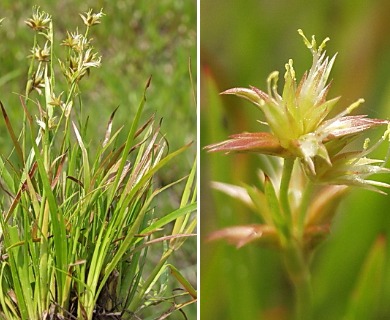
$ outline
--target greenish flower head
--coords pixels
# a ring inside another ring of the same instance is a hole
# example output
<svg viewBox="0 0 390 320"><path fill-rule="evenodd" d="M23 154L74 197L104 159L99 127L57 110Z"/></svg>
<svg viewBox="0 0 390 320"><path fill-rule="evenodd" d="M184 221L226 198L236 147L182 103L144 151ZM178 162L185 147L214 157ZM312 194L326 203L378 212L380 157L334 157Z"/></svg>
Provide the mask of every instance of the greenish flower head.
<svg viewBox="0 0 390 320"><path fill-rule="evenodd" d="M48 29L48 25L51 21L51 16L47 13L43 11L40 10L40 7L34 5L32 17L26 20L25 22L29 27L35 31L40 32L41 32L46 29Z"/></svg>
<svg viewBox="0 0 390 320"><path fill-rule="evenodd" d="M326 98L329 88L327 81L336 56L329 59L323 50L328 39L327 37L318 48L315 39L313 35L311 43L306 37L300 29L299 32L303 38L306 45L310 50L313 56L313 61L311 69L303 75L301 81L297 84L293 62L291 58L285 66L286 70L284 77L285 83L282 94L278 93L277 86L279 75L277 71L271 73L267 80L268 89L266 93L257 88L253 87L249 89L241 88L236 88L225 91L224 94L235 94L246 98L259 107L264 114L267 122L274 136L278 139L281 146L293 155L301 157L311 166L311 159L316 155L328 160L326 149L315 132L320 125L335 105L339 98L328 100Z"/></svg>
<svg viewBox="0 0 390 320"><path fill-rule="evenodd" d="M279 76L277 71L271 73L267 80L267 93L255 87L245 88L232 88L221 93L224 94L232 94L245 98L257 106L263 113L271 132L267 133L247 133L231 136L232 139L206 147L211 151L252 151L284 157L299 158L304 166L314 175L316 174L315 159L320 158L326 162L328 166L332 165L329 153L325 144L331 140L352 137L361 132L376 126L388 123L388 121L377 119L370 119L365 116L349 116L350 113L362 103L363 99L358 100L332 119L326 119L338 101L339 97L327 100L327 95L330 88L328 80L336 55L329 59L324 50L326 43L330 38L326 38L318 47L314 35L310 42L300 29L298 30L305 44L312 54L313 60L310 70L306 71L299 83L297 83L292 59L285 65L286 71L284 77L285 82L282 93L279 94L277 85Z"/></svg>
<svg viewBox="0 0 390 320"><path fill-rule="evenodd" d="M103 9L99 10L101 11L97 13L93 13L92 9L88 10L90 11L84 13L84 16L83 14L79 14L82 19L85 25L89 27L95 25L99 24L101 23L101 19L105 14L103 13Z"/></svg>

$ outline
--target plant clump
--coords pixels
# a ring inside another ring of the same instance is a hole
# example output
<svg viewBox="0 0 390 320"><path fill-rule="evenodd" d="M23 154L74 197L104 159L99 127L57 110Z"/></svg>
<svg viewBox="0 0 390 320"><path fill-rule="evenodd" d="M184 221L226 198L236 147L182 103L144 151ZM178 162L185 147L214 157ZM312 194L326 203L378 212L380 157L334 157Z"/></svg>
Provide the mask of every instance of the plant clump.
<svg viewBox="0 0 390 320"><path fill-rule="evenodd" d="M183 153L189 146L184 146L174 152L168 152L166 139L161 135L159 122L152 117L142 124L141 118L146 100L146 91L150 84L148 80L131 126L114 129L115 110L108 121L101 142L95 145L87 141L88 121L82 118L82 80L101 64L101 57L92 45L90 36L91 28L99 24L104 15L103 10L95 14L92 10L80 15L85 27L85 32L69 32L59 48L65 52L65 57L55 51L53 22L51 16L35 6L32 17L24 21L34 32L34 44L29 57L30 61L25 92L20 98L23 115L21 132L17 135L6 108L1 102L1 110L14 150L9 156L0 155L1 224L0 297L0 319L129 319L139 315L150 305L149 299L168 301L172 304L163 314L170 314L196 301L196 291L175 267L168 263L169 259L193 233L197 222L194 213L196 209L195 162L189 176L156 188L154 183L155 175L173 159ZM184 180L185 184L179 207L165 214L155 214L154 201L159 194ZM174 278L184 289L180 295L183 302L175 302L176 293L165 299L167 283ZM149 250L160 243L165 244L154 265L149 265L148 273L144 272ZM167 236L159 233L168 224L173 224L173 229ZM164 284L158 291L154 286L159 280Z"/></svg>

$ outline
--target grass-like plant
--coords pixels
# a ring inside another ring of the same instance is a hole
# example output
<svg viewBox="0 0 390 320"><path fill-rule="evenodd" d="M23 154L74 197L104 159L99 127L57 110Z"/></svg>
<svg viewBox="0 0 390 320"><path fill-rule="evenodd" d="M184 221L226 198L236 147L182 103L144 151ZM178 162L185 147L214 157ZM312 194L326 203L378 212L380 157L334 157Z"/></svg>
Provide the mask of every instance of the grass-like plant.
<svg viewBox="0 0 390 320"><path fill-rule="evenodd" d="M251 102L263 113L265 121L259 121L269 129L262 132L246 132L230 136L228 140L207 146L206 150L213 152L252 152L260 154L260 170L258 182L255 186L247 185L236 186L219 182L213 182L214 188L238 199L257 213L263 223L228 227L210 234L210 240L224 239L239 247L255 242L265 245L278 248L281 252L288 276L295 289L297 319L312 319L312 301L310 265L315 249L328 236L337 205L352 185L384 194L380 188L390 188L389 184L367 178L372 175L390 172L385 166L386 161L369 158L368 155L390 136L388 128L378 142L371 146L367 138L359 149L355 146L357 138L361 138L368 129L389 124L387 120L369 118L364 115L350 115L363 101L359 100L331 118L330 115L339 98L327 99L329 89L328 78L335 59L327 57L324 50L327 38L318 46L314 37L309 41L299 29L305 44L313 56L313 65L303 76L301 81L297 83L292 59L286 64L285 83L282 94L277 91L278 73L273 71L267 80L268 90L265 92L255 87L230 89L223 92L245 98ZM352 302L349 314L357 314L360 307Z"/></svg>
<svg viewBox="0 0 390 320"><path fill-rule="evenodd" d="M104 136L87 142L88 120L81 117L82 103L80 81L85 79L93 69L100 66L101 58L92 45L90 33L92 27L99 24L104 15L102 11L95 13L91 10L80 15L86 31L68 32L60 47L55 46L53 23L50 15L36 7L31 18L24 22L35 32L25 93L20 96L20 106L24 111L20 134L15 129L15 120L8 117L6 110L12 106L0 106L13 148L10 155L0 157L1 206L0 319L137 319L153 298L153 304L168 299L172 306L161 315L161 319L196 300L196 291L175 266L168 264L168 259L192 235L197 223L193 214L196 209L196 160L189 175L157 188L153 177L173 159L185 151L188 145L169 153L166 140L160 131L160 124L152 117L142 124L143 109L146 101L146 91L150 84L149 78L130 129L123 127L114 130L114 111L106 126ZM179 208L162 215L155 206L155 199L161 192L185 180ZM182 293L167 297L163 286L153 295L153 287L168 271L183 287ZM159 259L151 265L149 249L159 243L163 244ZM157 232L171 224L168 235L161 235ZM178 295L185 297L184 301L175 302ZM66 89L58 93L58 87Z"/></svg>

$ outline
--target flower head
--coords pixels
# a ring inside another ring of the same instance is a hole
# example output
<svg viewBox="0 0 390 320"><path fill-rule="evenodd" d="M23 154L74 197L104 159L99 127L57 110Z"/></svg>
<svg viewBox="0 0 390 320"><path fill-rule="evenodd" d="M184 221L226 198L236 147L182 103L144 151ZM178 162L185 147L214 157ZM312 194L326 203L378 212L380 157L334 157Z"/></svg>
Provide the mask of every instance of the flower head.
<svg viewBox="0 0 390 320"><path fill-rule="evenodd" d="M61 45L67 46L71 48L73 50L77 52L82 52L84 49L89 47L91 41L83 35L78 32L78 30L75 31L77 32L70 32L70 34L67 30L67 37L66 39L62 41Z"/></svg>
<svg viewBox="0 0 390 320"><path fill-rule="evenodd" d="M81 52L76 51L71 54L69 58L69 61L65 62L59 60L60 66L62 71L69 83L76 82L80 81L86 74L89 74L91 68L96 68L100 67L102 57L97 54L99 53L93 52L92 46L86 50Z"/></svg>
<svg viewBox="0 0 390 320"><path fill-rule="evenodd" d="M263 113L271 132L247 133L231 136L229 140L206 147L209 151L222 151L257 152L284 157L294 157L299 158L304 166L315 176L316 171L315 164L316 158L320 158L330 166L333 165L327 148L325 144L331 140L352 136L379 125L387 124L388 120L370 119L365 116L350 116L349 114L362 103L363 99L358 100L332 119L326 119L338 101L339 97L327 100L327 96L330 86L328 80L336 55L331 58L327 57L324 50L326 42L330 39L326 38L318 47L314 35L310 42L301 30L297 30L303 38L304 42L311 52L313 57L313 62L309 71L305 72L300 82L297 83L292 59L285 65L286 71L284 76L285 82L282 94L278 93L277 87L279 72L272 72L267 80L268 88L266 92L254 87L246 88L234 88L226 90L221 94L232 94L247 99L258 107Z"/></svg>
<svg viewBox="0 0 390 320"><path fill-rule="evenodd" d="M259 107L264 114L267 122L273 134L277 137L284 148L296 151L297 145L296 141L301 137L308 133L314 132L319 125L329 113L338 100L338 98L327 101L326 96L329 90L327 83L330 71L334 62L335 56L330 60L323 51L325 44L329 39L325 39L319 47L317 48L314 36L311 43L307 40L301 31L300 32L304 39L305 43L312 53L313 57L313 63L310 71L305 73L299 84L297 84L292 59L285 65L286 71L284 76L285 82L282 95L278 94L277 87L279 73L275 71L271 73L267 80L268 88L267 93L255 87L250 87L250 89L240 88L236 88L224 91L223 94L233 94L244 97Z"/></svg>
<svg viewBox="0 0 390 320"><path fill-rule="evenodd" d="M82 19L85 25L89 27L101 23L100 19L105 15L102 11L102 8L99 13L92 13L92 9L88 10L90 11L84 13L84 16L83 14L79 14Z"/></svg>
<svg viewBox="0 0 390 320"><path fill-rule="evenodd" d="M26 88L27 93L29 93L33 91L34 90L36 90L40 96L42 93L42 89L45 88L44 73L44 69L39 66L37 70L32 74L31 79L28 80Z"/></svg>
<svg viewBox="0 0 390 320"><path fill-rule="evenodd" d="M44 31L42 30L49 28L46 26L51 20L51 16L47 13L43 11L40 11L40 7L34 7L34 11L31 18L27 19L25 22L29 27L36 31Z"/></svg>
<svg viewBox="0 0 390 320"><path fill-rule="evenodd" d="M29 56L41 62L48 62L50 59L50 46L49 48L47 41L42 49L39 45L37 45L31 50L32 54L33 55Z"/></svg>

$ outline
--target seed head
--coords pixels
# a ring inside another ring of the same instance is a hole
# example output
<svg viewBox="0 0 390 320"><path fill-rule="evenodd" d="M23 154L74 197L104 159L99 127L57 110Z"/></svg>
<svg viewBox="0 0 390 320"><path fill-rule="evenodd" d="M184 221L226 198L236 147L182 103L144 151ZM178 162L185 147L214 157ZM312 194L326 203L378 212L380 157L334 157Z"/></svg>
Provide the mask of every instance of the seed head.
<svg viewBox="0 0 390 320"><path fill-rule="evenodd" d="M25 23L31 28L36 31L42 31L49 28L46 25L51 21L51 16L47 13L43 11L40 11L40 7L34 7L32 17L26 20Z"/></svg>
<svg viewBox="0 0 390 320"><path fill-rule="evenodd" d="M32 50L31 48L32 55L28 56L35 59L41 62L48 62L50 59L50 46L49 48L47 41L42 49L39 45L36 45Z"/></svg>
<svg viewBox="0 0 390 320"><path fill-rule="evenodd" d="M45 88L44 77L44 69L43 69L39 66L37 70L33 73L31 78L32 79L28 80L26 92L29 93L34 90L36 90L40 96L42 93L42 88Z"/></svg>
<svg viewBox="0 0 390 320"><path fill-rule="evenodd" d="M70 32L72 33L67 32L67 37L66 39L62 41L61 45L70 47L71 49L75 51L80 52L84 50L89 47L90 43L90 39L88 39L83 35L78 32L78 30L75 31L77 32Z"/></svg>
<svg viewBox="0 0 390 320"><path fill-rule="evenodd" d="M62 92L57 96L56 96L53 91L53 93L51 95L51 101L49 102L48 103L53 106L62 106L64 103L61 98L64 92Z"/></svg>
<svg viewBox="0 0 390 320"><path fill-rule="evenodd" d="M90 11L84 13L84 16L83 14L79 14L82 19L85 25L89 27L101 23L100 19L105 15L102 11L104 9L101 9L99 13L92 13L92 9L88 10Z"/></svg>

